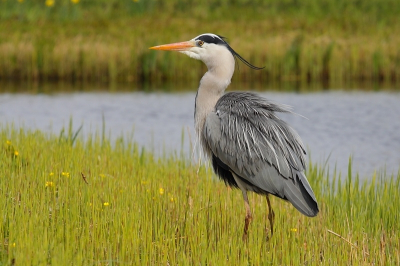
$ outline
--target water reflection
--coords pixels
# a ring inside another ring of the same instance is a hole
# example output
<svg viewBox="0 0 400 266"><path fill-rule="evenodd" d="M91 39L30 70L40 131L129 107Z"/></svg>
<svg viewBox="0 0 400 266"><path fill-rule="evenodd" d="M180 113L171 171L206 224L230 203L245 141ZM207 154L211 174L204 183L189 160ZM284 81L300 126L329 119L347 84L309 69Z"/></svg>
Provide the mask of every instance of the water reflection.
<svg viewBox="0 0 400 266"><path fill-rule="evenodd" d="M83 136L96 131L101 131L103 114L105 119L106 131L113 139L133 131L135 140L159 153L165 151L178 151L182 148L189 154L190 139L194 140L193 120L194 92L184 93L80 93L39 94L35 95L25 94L0 94L0 123L13 123L18 126L59 133L62 127L67 126L72 116L75 130L83 123ZM328 165L332 169L336 166L341 172L346 173L349 156L352 155L354 163L353 168L364 177L372 176L373 171L386 168L388 173L397 173L400 163L400 93L381 92L377 93L355 92L327 92L323 93L298 94L290 93L261 93L266 97L274 101L288 104L294 107L294 111L305 117L293 115L281 115L301 136L314 162L324 163L328 159ZM185 130L185 139L182 147L182 130Z"/></svg>

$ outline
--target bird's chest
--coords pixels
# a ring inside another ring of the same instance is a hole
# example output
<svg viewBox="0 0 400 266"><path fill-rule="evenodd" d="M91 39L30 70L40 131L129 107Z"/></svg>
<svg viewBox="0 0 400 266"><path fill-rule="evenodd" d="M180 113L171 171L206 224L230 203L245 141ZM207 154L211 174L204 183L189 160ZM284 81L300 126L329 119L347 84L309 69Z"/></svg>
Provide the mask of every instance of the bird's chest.
<svg viewBox="0 0 400 266"><path fill-rule="evenodd" d="M208 115L215 111L215 105L220 97L221 96L210 93L206 93L203 91L199 90L197 93L195 101L195 111L194 113L195 127L197 134L201 134L202 131L204 127L204 125Z"/></svg>
<svg viewBox="0 0 400 266"><path fill-rule="evenodd" d="M215 106L217 102L220 97L216 95L203 93L205 92L198 91L196 96L195 105L194 120L195 128L198 140L204 151L208 154L207 144L205 140L203 132L205 124L207 118L211 113L215 113Z"/></svg>

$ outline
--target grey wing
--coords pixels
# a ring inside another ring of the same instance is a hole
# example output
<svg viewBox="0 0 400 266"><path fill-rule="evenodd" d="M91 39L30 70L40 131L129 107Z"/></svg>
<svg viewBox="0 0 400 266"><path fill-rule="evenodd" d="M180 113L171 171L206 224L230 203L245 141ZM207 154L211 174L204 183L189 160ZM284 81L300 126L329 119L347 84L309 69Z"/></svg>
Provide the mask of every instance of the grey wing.
<svg viewBox="0 0 400 266"><path fill-rule="evenodd" d="M222 96L216 104L215 111L208 115L203 130L203 139L207 148L211 150L213 167L217 174L229 185L238 186L231 175L232 171L245 182L248 189L261 194L271 194L290 201L299 211L308 216L315 216L318 212L318 205L314 194L304 174L305 164L305 150L297 133L287 124L276 116L275 112L290 112L287 106L274 104L253 93L243 92L231 92Z"/></svg>

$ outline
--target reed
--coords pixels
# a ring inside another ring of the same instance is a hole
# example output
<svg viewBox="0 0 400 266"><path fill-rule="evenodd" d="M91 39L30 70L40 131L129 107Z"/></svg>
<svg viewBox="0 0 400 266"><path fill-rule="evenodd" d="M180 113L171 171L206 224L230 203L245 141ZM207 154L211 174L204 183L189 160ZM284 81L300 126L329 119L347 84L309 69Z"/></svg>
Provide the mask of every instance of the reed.
<svg viewBox="0 0 400 266"><path fill-rule="evenodd" d="M340 0L306 1L223 1L209 0L194 4L189 1L178 0L164 1L81 1L77 0L41 1L22 1L6 0L0 2L0 78L11 80L46 81L51 80L90 82L97 81L110 83L125 82L142 85L149 83L157 85L170 81L186 83L201 76L205 69L201 63L191 62L179 55L171 53L157 53L147 49L153 45L189 39L200 33L213 32L229 37L234 49L255 64L266 67L264 71L252 71L241 65L238 76L243 80L274 83L294 81L302 85L320 81L329 86L357 81L365 81L397 84L400 79L400 18L400 2L393 0L370 0L362 2Z"/></svg>
<svg viewBox="0 0 400 266"><path fill-rule="evenodd" d="M393 178L382 173L375 173L365 182L353 174L350 160L348 174L333 172L311 163L308 168L307 175L319 202L321 211L316 218L307 218L299 213L289 204L274 198L272 202L275 212L276 232L269 242L265 241L266 214L266 199L250 193L250 200L254 214L248 242L244 244L241 239L244 212L243 201L239 191L226 188L212 173L210 169L189 161L185 156L175 153L156 157L145 148L140 148L128 134L112 143L100 133L95 133L84 140L78 134L80 129L65 128L59 136L38 131L30 131L3 124L0 128L0 202L2 213L0 225L0 264L9 265L117 265L192 264L317 265L398 265L400 261L400 211L400 174Z"/></svg>

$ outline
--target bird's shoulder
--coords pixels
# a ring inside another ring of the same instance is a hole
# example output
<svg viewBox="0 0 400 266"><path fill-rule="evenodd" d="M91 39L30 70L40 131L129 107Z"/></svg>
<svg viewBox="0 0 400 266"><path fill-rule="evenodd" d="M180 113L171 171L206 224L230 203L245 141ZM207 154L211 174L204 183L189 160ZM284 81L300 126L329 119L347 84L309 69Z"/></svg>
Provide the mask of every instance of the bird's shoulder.
<svg viewBox="0 0 400 266"><path fill-rule="evenodd" d="M290 112L291 110L290 106L282 104L275 103L255 93L251 92L230 92L223 95L216 103L215 108L216 112L230 112L233 114L237 114L242 116L247 117L260 114L260 112L266 115L270 114L271 115L275 112Z"/></svg>
<svg viewBox="0 0 400 266"><path fill-rule="evenodd" d="M227 165L231 166L235 165L235 168L244 175L257 175L257 172L267 167L273 167L284 177L291 178L293 170L302 171L305 167L305 150L299 136L295 131L275 114L277 112L291 112L288 106L274 103L252 92L230 92L222 96L215 105L215 112L210 113L206 119L205 125L203 131L203 136L213 154Z"/></svg>

